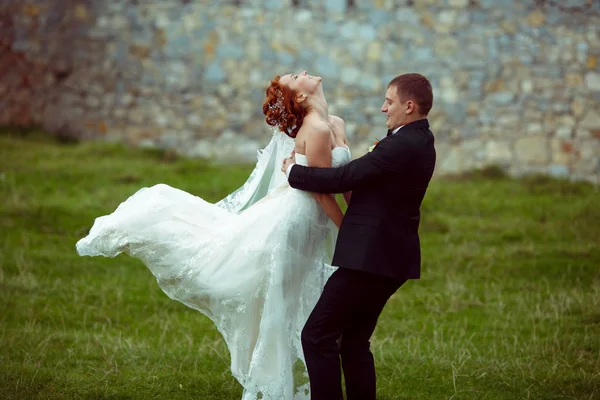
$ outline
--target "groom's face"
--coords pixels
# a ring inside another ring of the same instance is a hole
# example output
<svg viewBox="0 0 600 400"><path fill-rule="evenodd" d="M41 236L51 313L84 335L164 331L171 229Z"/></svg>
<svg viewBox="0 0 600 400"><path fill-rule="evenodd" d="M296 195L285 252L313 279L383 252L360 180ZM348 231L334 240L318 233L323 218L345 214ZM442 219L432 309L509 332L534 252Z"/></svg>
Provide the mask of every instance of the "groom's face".
<svg viewBox="0 0 600 400"><path fill-rule="evenodd" d="M381 108L381 110L386 116L386 127L391 130L393 130L407 123L414 108L411 101L402 101L395 86L391 86L387 89L384 103Z"/></svg>

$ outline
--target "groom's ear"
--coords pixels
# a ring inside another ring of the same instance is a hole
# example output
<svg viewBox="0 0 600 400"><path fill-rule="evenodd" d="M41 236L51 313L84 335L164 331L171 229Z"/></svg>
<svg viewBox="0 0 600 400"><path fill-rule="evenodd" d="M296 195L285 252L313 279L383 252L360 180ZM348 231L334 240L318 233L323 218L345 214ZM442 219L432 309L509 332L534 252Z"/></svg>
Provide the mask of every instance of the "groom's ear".
<svg viewBox="0 0 600 400"><path fill-rule="evenodd" d="M414 101L410 100L409 100L406 102L406 106L405 113L408 115L416 111L416 105Z"/></svg>

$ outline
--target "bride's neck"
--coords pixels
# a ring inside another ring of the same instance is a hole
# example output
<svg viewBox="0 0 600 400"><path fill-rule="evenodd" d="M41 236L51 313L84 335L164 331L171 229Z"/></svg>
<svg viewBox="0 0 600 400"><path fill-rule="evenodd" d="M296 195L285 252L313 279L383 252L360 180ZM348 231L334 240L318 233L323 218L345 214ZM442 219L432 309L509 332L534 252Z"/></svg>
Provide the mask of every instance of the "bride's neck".
<svg viewBox="0 0 600 400"><path fill-rule="evenodd" d="M320 100L315 100L315 102L311 104L307 107L307 111L306 115L314 115L326 120L328 119L328 105L326 100L324 99L318 99Z"/></svg>

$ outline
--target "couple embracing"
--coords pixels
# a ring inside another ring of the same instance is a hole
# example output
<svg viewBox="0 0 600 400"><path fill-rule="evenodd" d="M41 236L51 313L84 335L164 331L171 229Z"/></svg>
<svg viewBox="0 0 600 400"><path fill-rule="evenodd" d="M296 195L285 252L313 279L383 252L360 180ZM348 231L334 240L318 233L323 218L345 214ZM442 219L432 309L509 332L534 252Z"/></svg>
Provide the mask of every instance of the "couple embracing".
<svg viewBox="0 0 600 400"><path fill-rule="evenodd" d="M329 114L320 78L303 73L275 77L267 89L263 112L274 131L270 144L259 153L257 165L243 186L216 204L164 184L138 190L111 214L97 218L88 235L76 244L79 255L114 257L123 252L141 260L155 276L160 287L169 297L199 311L211 319L224 338L231 356L231 372L243 387L243 399L286 400L342 400L341 377L344 373L347 400L376 399L375 367L369 340L387 300L409 279L420 278L420 245L418 233L420 206L434 170L436 156L433 137L427 119L434 98L427 78L415 73L399 75L389 83L381 110L386 116L387 135L363 157L351 160L343 119ZM344 216L333 194L343 193L348 206Z"/></svg>

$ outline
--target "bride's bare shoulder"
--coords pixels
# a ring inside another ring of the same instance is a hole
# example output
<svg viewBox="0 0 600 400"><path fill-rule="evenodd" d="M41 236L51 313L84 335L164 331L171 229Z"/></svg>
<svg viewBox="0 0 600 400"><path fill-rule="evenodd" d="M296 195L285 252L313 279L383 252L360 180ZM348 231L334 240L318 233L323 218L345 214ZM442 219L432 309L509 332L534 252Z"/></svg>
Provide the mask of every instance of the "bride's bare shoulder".
<svg viewBox="0 0 600 400"><path fill-rule="evenodd" d="M325 120L315 118L313 119L305 119L303 122L302 128L304 131L303 133L308 136L317 136L330 135L330 128Z"/></svg>
<svg viewBox="0 0 600 400"><path fill-rule="evenodd" d="M345 129L345 121L341 118L339 116L331 115L330 118L332 124L333 124L336 137L341 138L344 144L348 144Z"/></svg>
<svg viewBox="0 0 600 400"><path fill-rule="evenodd" d="M330 115L330 116L332 123L336 125L339 124L343 126L345 125L345 121L340 117L335 115Z"/></svg>
<svg viewBox="0 0 600 400"><path fill-rule="evenodd" d="M307 143L314 145L330 146L331 140L331 136L329 127L325 122L318 119L305 118L295 140L297 153L306 154Z"/></svg>

